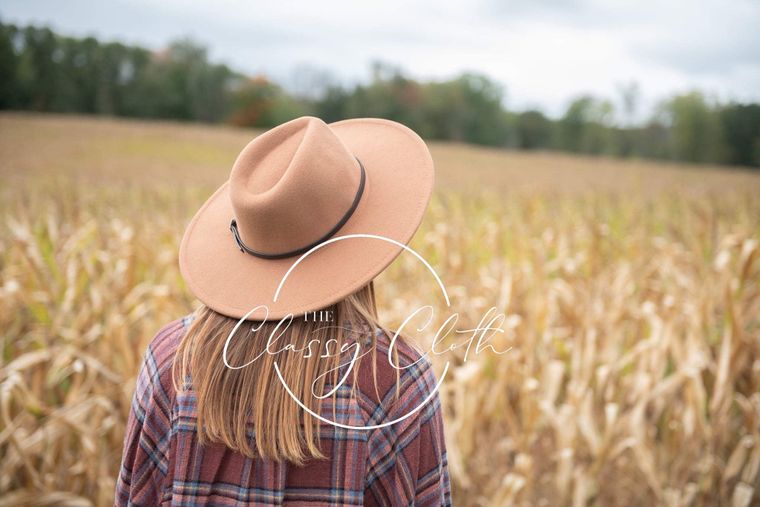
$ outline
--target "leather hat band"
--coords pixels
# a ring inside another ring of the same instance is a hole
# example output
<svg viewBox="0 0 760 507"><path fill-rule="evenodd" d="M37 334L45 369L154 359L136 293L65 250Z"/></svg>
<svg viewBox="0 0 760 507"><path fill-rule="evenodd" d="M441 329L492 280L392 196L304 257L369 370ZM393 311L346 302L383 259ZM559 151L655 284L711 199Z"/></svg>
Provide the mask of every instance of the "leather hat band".
<svg viewBox="0 0 760 507"><path fill-rule="evenodd" d="M366 177L363 165L359 159L355 157L359 164L360 172L360 180L358 188L353 201L350 207L334 227L323 236L317 240L303 247L286 252L278 253L268 253L260 252L251 248L244 243L241 238L238 231L236 219L231 219L230 228L235 241L240 251L259 258L270 260L276 260L291 257L302 254L329 239L347 222L357 208L364 190Z"/></svg>

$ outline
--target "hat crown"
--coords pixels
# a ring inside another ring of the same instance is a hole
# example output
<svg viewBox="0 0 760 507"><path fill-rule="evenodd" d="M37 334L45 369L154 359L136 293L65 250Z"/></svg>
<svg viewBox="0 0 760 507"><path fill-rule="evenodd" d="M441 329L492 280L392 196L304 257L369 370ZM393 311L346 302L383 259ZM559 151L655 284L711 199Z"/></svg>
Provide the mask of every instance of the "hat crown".
<svg viewBox="0 0 760 507"><path fill-rule="evenodd" d="M313 117L301 117L283 124L258 136L243 149L234 163L230 177L230 198L240 237L247 247L262 253L273 255L300 249L313 243L328 234L343 218L354 203L361 178L359 162L343 143L321 119ZM230 248L237 248L232 242Z"/></svg>

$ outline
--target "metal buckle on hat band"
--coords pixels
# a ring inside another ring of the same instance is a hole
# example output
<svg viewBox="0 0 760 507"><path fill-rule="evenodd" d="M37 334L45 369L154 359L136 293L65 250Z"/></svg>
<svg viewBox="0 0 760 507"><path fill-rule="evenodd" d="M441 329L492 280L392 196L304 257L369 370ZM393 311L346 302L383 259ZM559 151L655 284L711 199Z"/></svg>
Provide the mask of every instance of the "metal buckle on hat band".
<svg viewBox="0 0 760 507"><path fill-rule="evenodd" d="M272 254L256 251L245 244L240 236L235 218L231 219L230 228L234 239L241 252L260 258L270 260L276 260L291 257L302 254L329 239L347 222L357 208L364 190L366 177L365 170L360 160L355 157L359 164L360 172L360 180L358 188L351 206L334 227L326 234L317 240L310 244L292 251Z"/></svg>

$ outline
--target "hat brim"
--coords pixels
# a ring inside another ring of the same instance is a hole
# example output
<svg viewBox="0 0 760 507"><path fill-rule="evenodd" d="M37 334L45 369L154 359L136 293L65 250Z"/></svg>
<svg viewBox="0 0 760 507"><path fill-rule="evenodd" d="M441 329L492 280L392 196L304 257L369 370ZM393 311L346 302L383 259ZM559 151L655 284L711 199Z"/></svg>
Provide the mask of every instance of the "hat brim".
<svg viewBox="0 0 760 507"><path fill-rule="evenodd" d="M433 161L423 140L412 130L396 122L372 118L345 120L329 124L330 128L362 163L366 172L365 188L357 208L332 239L350 235L369 235L378 237L357 236L332 241L308 254L288 273L300 256L276 260L266 260L241 252L236 245L229 227L233 214L229 193L229 182L224 183L206 202L191 220L182 239L179 252L180 271L191 292L208 307L227 316L249 320L278 319L290 314L295 316L322 309L346 297L368 283L388 266L403 250L403 246L409 242L421 223L432 191L434 179ZM287 277L275 301L276 290L287 273Z"/></svg>

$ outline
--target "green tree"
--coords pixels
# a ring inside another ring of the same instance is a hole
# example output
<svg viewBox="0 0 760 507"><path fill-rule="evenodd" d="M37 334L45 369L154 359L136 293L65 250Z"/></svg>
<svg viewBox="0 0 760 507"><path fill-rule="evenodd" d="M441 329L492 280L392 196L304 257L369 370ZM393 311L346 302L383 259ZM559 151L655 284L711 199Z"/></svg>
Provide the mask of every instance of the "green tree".
<svg viewBox="0 0 760 507"><path fill-rule="evenodd" d="M60 78L58 82L55 102L53 110L69 112L99 113L97 99L100 87L106 85L100 79L100 69L103 59L101 52L101 47L97 40L91 37L81 39L67 38L58 38L56 62Z"/></svg>
<svg viewBox="0 0 760 507"><path fill-rule="evenodd" d="M347 110L347 104L351 93L339 85L333 85L326 88L322 96L316 99L313 104L315 114L326 122L334 122L348 117Z"/></svg>
<svg viewBox="0 0 760 507"><path fill-rule="evenodd" d="M662 107L662 112L671 129L671 154L673 158L697 163L720 162L726 152L723 140L722 127L718 113L706 100L700 92L692 92L669 99Z"/></svg>
<svg viewBox="0 0 760 507"><path fill-rule="evenodd" d="M501 86L482 75L468 73L450 81L428 83L422 88L423 110L423 123L420 129L422 134L432 138L445 139L489 145L506 146L511 144L514 133L510 118L503 105L504 90Z"/></svg>
<svg viewBox="0 0 760 507"><path fill-rule="evenodd" d="M720 112L727 150L726 162L731 164L760 167L760 104L739 104L733 103L724 107Z"/></svg>
<svg viewBox="0 0 760 507"><path fill-rule="evenodd" d="M137 108L136 112L138 116L156 117L213 122L226 118L230 112L230 87L237 75L226 66L211 64L208 60L206 48L190 39L184 39L173 42L165 51L152 54L147 65L139 65L139 73L135 80L136 93L143 102L138 105L132 99L130 105Z"/></svg>
<svg viewBox="0 0 760 507"><path fill-rule="evenodd" d="M614 109L610 101L598 100L590 96L581 96L571 102L565 114L558 123L558 145L561 149L573 152L597 154L612 154L616 153L615 139L612 128L612 121Z"/></svg>
<svg viewBox="0 0 760 507"><path fill-rule="evenodd" d="M62 56L54 33L48 28L27 27L22 30L20 43L21 49L18 60L17 76L21 102L29 109L37 111L48 111L55 110L56 96L59 85L60 72L56 63Z"/></svg>
<svg viewBox="0 0 760 507"><path fill-rule="evenodd" d="M640 96L640 88L637 82L632 81L625 83L617 84L617 90L621 105L622 113L622 128L615 128L616 145L618 149L618 154L624 157L628 157L634 155L641 155L636 149L636 134L638 129L636 127L636 117Z"/></svg>
<svg viewBox="0 0 760 507"><path fill-rule="evenodd" d="M380 62L374 62L372 68L372 79L368 84L356 86L351 94L347 96L345 111L346 117L377 117L389 119L403 123L416 130L420 128L422 116L422 109L423 91L419 83L406 77L399 68Z"/></svg>
<svg viewBox="0 0 760 507"><path fill-rule="evenodd" d="M17 74L18 62L18 57L14 49L14 44L18 37L18 30L15 26L4 24L0 22L0 75L4 77L0 81L0 109L6 109L20 107L19 86Z"/></svg>
<svg viewBox="0 0 760 507"><path fill-rule="evenodd" d="M516 126L518 142L517 146L521 149L531 150L538 149L546 149L550 148L553 134L553 123L544 114L536 110L528 110L517 115Z"/></svg>
<svg viewBox="0 0 760 507"><path fill-rule="evenodd" d="M234 112L228 121L234 125L265 128L272 127L303 115L310 113L308 105L291 97L278 85L261 76L253 79L246 79L239 83L233 98L233 108Z"/></svg>

